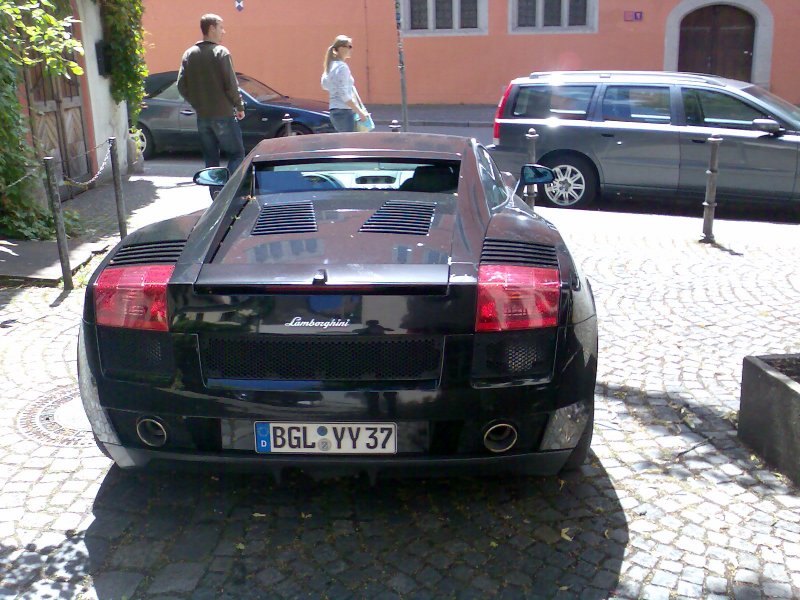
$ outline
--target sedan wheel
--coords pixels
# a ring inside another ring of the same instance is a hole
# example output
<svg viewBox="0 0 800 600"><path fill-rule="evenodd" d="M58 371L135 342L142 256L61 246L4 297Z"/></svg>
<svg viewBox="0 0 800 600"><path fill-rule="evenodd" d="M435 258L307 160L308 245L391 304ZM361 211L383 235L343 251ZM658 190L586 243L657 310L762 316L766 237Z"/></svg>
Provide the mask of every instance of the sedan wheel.
<svg viewBox="0 0 800 600"><path fill-rule="evenodd" d="M307 135L312 133L310 129L303 125L298 123L292 123L292 133L295 135ZM276 137L287 137L287 129L285 125L277 133Z"/></svg>
<svg viewBox="0 0 800 600"><path fill-rule="evenodd" d="M593 170L587 161L577 157L565 157L551 162L548 166L554 171L555 179L552 183L544 186L543 200L550 205L560 207L583 207L592 202L597 194L597 183Z"/></svg>
<svg viewBox="0 0 800 600"><path fill-rule="evenodd" d="M147 127L141 125L139 126L141 133L140 139L142 157L146 160L151 159L155 153L155 145L151 133Z"/></svg>

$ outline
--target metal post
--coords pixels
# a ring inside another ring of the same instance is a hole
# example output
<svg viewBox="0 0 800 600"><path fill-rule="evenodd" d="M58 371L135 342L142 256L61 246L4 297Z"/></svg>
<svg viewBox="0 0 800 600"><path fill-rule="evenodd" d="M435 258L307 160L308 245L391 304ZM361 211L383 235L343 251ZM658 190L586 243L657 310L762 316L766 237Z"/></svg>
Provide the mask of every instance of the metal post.
<svg viewBox="0 0 800 600"><path fill-rule="evenodd" d="M117 151L116 138L111 136L108 140L109 145L113 179L118 225L121 239L127 236L126 212L121 181L121 176Z"/></svg>
<svg viewBox="0 0 800 600"><path fill-rule="evenodd" d="M705 195L704 206L703 236L702 242L714 243L713 224L716 202L715 202L717 183L719 145L724 139L715 133L708 140L710 147L710 151L709 168L706 172L707 176L707 182Z"/></svg>
<svg viewBox="0 0 800 600"><path fill-rule="evenodd" d="M71 269L69 259L69 253L60 197L54 171L53 161L53 157L45 157L43 160L48 182L48 196L51 210L53 215L56 233L56 238L64 285L64 290L73 290L73 283Z"/></svg>
<svg viewBox="0 0 800 600"><path fill-rule="evenodd" d="M292 126L293 122L293 118L286 112L282 120L286 128L287 136L291 136L295 135Z"/></svg>
<svg viewBox="0 0 800 600"><path fill-rule="evenodd" d="M395 16L397 36L398 59L399 67L401 90L401 103L402 125L402 131L408 131L408 118L407 101L406 82L404 56L402 34L401 5L400 0L395 0Z"/></svg>
<svg viewBox="0 0 800 600"><path fill-rule="evenodd" d="M536 143L539 137L538 133L536 132L535 128L531 127L526 134L525 137L528 143L528 147L529 163L534 164L536 163ZM534 186L526 186L525 191L526 199L531 207L533 208L535 204L535 191Z"/></svg>
<svg viewBox="0 0 800 600"><path fill-rule="evenodd" d="M536 161L536 143L539 137L538 133L536 132L535 128L531 127L528 131L525 136L528 142L528 146L529 162L534 165Z"/></svg>
<svg viewBox="0 0 800 600"><path fill-rule="evenodd" d="M401 126L395 118L394 120L392 120L389 126L389 127L391 131L396 133L401 131Z"/></svg>

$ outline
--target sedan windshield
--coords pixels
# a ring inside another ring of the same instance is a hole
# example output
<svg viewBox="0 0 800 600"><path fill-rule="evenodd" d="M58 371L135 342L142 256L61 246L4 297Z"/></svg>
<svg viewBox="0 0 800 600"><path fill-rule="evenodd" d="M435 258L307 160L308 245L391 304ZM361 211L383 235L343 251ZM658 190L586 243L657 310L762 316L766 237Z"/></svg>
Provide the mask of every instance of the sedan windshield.
<svg viewBox="0 0 800 600"><path fill-rule="evenodd" d="M237 74L239 85L241 89L258 102L269 102L283 97L282 95L265 84L242 74Z"/></svg>
<svg viewBox="0 0 800 600"><path fill-rule="evenodd" d="M794 105L780 97L758 86L750 86L742 90L745 92L767 104L773 107L782 117L791 122L794 128L800 131L800 107Z"/></svg>

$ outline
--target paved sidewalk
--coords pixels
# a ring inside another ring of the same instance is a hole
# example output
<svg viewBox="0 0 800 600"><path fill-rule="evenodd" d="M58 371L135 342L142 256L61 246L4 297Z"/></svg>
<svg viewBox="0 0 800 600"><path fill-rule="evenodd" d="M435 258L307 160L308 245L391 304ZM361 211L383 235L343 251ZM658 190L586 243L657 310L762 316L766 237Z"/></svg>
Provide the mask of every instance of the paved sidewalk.
<svg viewBox="0 0 800 600"><path fill-rule="evenodd" d="M589 464L576 474L561 478L381 481L375 489L362 480L347 478L316 482L297 475L280 487L257 475L121 472L97 451L81 417L75 370L77 328L83 305L82 289L66 294L55 288L8 286L0 294L0 598L158 599L329 598L522 598L775 599L800 597L800 492L787 481L767 468L735 437L743 358L747 354L800 353L800 273L795 266L800 244L797 225L717 220L715 245L700 244L701 219L671 216L537 209L559 227L593 285L599 314L600 340L596 429ZM194 162L164 164L126 184L132 229L165 217L202 208L208 201L204 191L187 184ZM70 202L85 215L92 240L114 240L113 195L100 190Z"/></svg>
<svg viewBox="0 0 800 600"><path fill-rule="evenodd" d="M122 187L127 219L127 231L131 232L150 223L205 208L209 202L209 196L192 183L192 175L204 165L200 159L173 162L167 167L161 162L146 163L145 174L124 178ZM78 238L69 241L71 271L75 273L96 255L107 251L119 241L119 226L116 214L116 202L112 181L102 181L94 188L62 203L63 209L77 212L83 230ZM30 284L56 286L61 283L62 271L56 241L21 241L0 238L0 285L23 285Z"/></svg>

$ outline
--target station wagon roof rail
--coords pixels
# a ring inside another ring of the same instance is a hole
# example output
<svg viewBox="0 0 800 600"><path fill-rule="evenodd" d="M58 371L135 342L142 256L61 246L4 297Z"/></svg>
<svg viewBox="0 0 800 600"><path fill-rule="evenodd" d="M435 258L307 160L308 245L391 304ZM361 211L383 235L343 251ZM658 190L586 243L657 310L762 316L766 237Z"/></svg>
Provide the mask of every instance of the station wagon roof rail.
<svg viewBox="0 0 800 600"><path fill-rule="evenodd" d="M595 71L557 71L531 72L528 78L533 79L559 77L596 77L602 79L606 79L614 77L626 78L629 77L637 77L670 78L704 83L714 85L722 85L720 78L712 77L707 75L696 73L675 72L663 71L634 71L599 70Z"/></svg>

